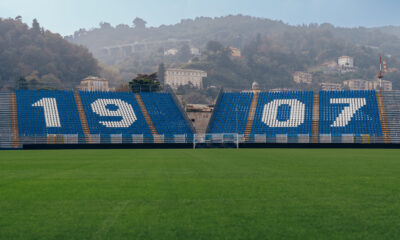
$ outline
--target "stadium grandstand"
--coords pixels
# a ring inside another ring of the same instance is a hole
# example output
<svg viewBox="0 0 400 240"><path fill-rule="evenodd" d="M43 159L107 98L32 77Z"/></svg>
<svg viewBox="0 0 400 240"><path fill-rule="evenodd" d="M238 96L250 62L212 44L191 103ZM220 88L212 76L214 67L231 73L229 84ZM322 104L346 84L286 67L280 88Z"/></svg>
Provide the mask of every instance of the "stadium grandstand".
<svg viewBox="0 0 400 240"><path fill-rule="evenodd" d="M215 107L205 134L197 134L191 122L173 92L142 92L138 93L118 92L104 92L32 90L18 90L14 92L0 92L0 149L21 148L28 145L47 144L164 144L168 143L179 144L216 143L257 144L306 144L310 143L341 144L385 144L400 143L400 91L323 91L319 92L305 91L289 91L277 92L261 91L229 92L220 91Z"/></svg>
<svg viewBox="0 0 400 240"><path fill-rule="evenodd" d="M400 143L398 124L400 119L399 108L400 92L393 91L387 92L365 91L328 91L314 92L300 91L266 92L253 91L255 92L242 92L238 93L222 92L218 98L214 112L207 131L213 141L223 141L226 134L231 133L237 133L239 141L249 143L341 143L348 144L361 143L365 144L382 143Z"/></svg>
<svg viewBox="0 0 400 240"><path fill-rule="evenodd" d="M84 92L38 90L40 91L22 90L10 93L1 93L0 98L0 130L1 136L0 140L1 148L20 148L24 145L33 144L124 144L147 143L185 143L193 139L194 129L175 98L171 93L163 92L135 93L117 92Z"/></svg>

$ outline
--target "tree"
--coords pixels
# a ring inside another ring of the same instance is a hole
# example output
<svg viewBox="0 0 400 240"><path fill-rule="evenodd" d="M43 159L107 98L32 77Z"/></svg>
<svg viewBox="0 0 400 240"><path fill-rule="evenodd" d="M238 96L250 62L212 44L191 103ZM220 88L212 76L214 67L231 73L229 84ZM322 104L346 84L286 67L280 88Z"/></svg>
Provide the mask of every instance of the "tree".
<svg viewBox="0 0 400 240"><path fill-rule="evenodd" d="M147 74L138 74L136 78L135 78L129 83L130 87L133 92L143 92L158 91L160 88L160 83L158 80L157 73L153 73L149 75Z"/></svg>
<svg viewBox="0 0 400 240"><path fill-rule="evenodd" d="M130 29L129 25L125 24L120 24L115 27L117 30L123 31L128 30Z"/></svg>
<svg viewBox="0 0 400 240"><path fill-rule="evenodd" d="M214 41L209 41L207 44L206 48L208 52L212 52L215 53L219 51L221 51L225 48L224 47L220 42Z"/></svg>
<svg viewBox="0 0 400 240"><path fill-rule="evenodd" d="M187 62L190 58L192 54L191 53L190 46L187 44L183 44L178 53L178 57L179 61L183 62Z"/></svg>
<svg viewBox="0 0 400 240"><path fill-rule="evenodd" d="M146 28L146 26L147 22L144 20L140 18L136 17L133 21L133 22L135 29L139 29L141 30Z"/></svg>
<svg viewBox="0 0 400 240"><path fill-rule="evenodd" d="M200 58L196 56L197 57L192 58L191 61L192 63L196 63L200 61Z"/></svg>
<svg viewBox="0 0 400 240"><path fill-rule="evenodd" d="M16 87L16 88L20 90L24 90L28 89L28 84L27 80L23 77L21 77L17 80Z"/></svg>
<svg viewBox="0 0 400 240"><path fill-rule="evenodd" d="M262 43L262 38L260 33L257 33L256 40L256 47L258 48Z"/></svg>
<svg viewBox="0 0 400 240"><path fill-rule="evenodd" d="M164 63L160 63L162 64L159 64L158 71L159 82L162 84L166 83L165 82L165 67Z"/></svg>
<svg viewBox="0 0 400 240"><path fill-rule="evenodd" d="M51 74L47 74L43 76L42 75L41 81L45 86L50 87L56 89L62 86L61 82L54 74L50 73Z"/></svg>
<svg viewBox="0 0 400 240"><path fill-rule="evenodd" d="M59 88L64 87L70 89L75 87L84 78L90 75L98 75L100 69L96 60L88 50L84 47L70 43L58 34L54 34L49 31L43 31L36 19L32 22L32 29L26 24L13 19L0 19L0 73L1 85L15 88L19 86L18 82L21 76L25 78L27 85L21 80L21 88L40 88L44 83L53 85Z"/></svg>
<svg viewBox="0 0 400 240"><path fill-rule="evenodd" d="M37 20L36 17L34 20L33 18L32 27L33 32L37 33L41 33L41 29L40 25Z"/></svg>
<svg viewBox="0 0 400 240"><path fill-rule="evenodd" d="M101 29L112 29L112 27L110 23L106 22L102 22L99 24Z"/></svg>
<svg viewBox="0 0 400 240"><path fill-rule="evenodd" d="M29 75L24 78L28 81L29 85L29 88L32 89L36 90L36 89L40 88L41 85L40 81L40 77L38 77L39 72L36 70L34 71Z"/></svg>

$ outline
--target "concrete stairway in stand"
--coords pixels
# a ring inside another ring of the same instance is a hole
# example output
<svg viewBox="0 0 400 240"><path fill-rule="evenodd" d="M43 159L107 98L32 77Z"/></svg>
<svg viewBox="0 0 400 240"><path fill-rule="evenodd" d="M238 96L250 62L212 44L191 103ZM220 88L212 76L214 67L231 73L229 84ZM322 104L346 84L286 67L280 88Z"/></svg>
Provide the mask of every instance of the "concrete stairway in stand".
<svg viewBox="0 0 400 240"><path fill-rule="evenodd" d="M16 95L15 93L11 93L10 96L10 107L11 123L12 141L12 147L14 148L18 148L20 147L19 134L18 121L17 106Z"/></svg>
<svg viewBox="0 0 400 240"><path fill-rule="evenodd" d="M77 106L80 119L83 131L85 136L85 141L87 144L91 144L92 142L92 140L86 117L86 115L83 108L82 102L80 96L78 92L75 92L74 95Z"/></svg>
<svg viewBox="0 0 400 240"><path fill-rule="evenodd" d="M12 128L11 123L10 102L10 93L6 92L0 92L0 149L3 148L11 148L13 147L12 142Z"/></svg>
<svg viewBox="0 0 400 240"><path fill-rule="evenodd" d="M156 129L151 118L143 101L140 95L139 94L135 94L135 97L140 107L146 121L150 129L154 139L155 144L156 143L162 143L161 138L160 138Z"/></svg>
<svg viewBox="0 0 400 240"><path fill-rule="evenodd" d="M314 93L313 103L313 107L312 126L312 143L318 143L319 141L319 93Z"/></svg>
<svg viewBox="0 0 400 240"><path fill-rule="evenodd" d="M255 113L258 101L259 96L259 92L255 92L253 97L249 112L244 134L246 143L247 142L249 142L250 137L254 120Z"/></svg>
<svg viewBox="0 0 400 240"><path fill-rule="evenodd" d="M391 143L389 130L388 128L386 116L384 103L382 95L382 93L378 92L377 93L377 99L381 124L382 131L384 143Z"/></svg>

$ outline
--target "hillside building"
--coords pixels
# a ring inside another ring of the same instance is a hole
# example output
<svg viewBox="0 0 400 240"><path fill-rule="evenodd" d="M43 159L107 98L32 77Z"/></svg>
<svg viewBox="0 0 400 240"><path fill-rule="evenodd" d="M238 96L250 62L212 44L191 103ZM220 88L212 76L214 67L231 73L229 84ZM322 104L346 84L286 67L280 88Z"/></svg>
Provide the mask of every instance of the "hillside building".
<svg viewBox="0 0 400 240"><path fill-rule="evenodd" d="M178 49L174 48L170 48L172 49L169 49L165 51L164 52L164 56L173 56L177 55L178 51Z"/></svg>
<svg viewBox="0 0 400 240"><path fill-rule="evenodd" d="M164 56L174 56L178 54L179 52L180 51L176 48L172 48L164 51ZM200 54L200 50L198 48L194 47L190 47L190 53L195 56L199 56Z"/></svg>
<svg viewBox="0 0 400 240"><path fill-rule="evenodd" d="M106 79L98 77L92 76L88 76L88 77L82 80L80 84L77 88L82 91L110 91L109 84L109 83Z"/></svg>
<svg viewBox="0 0 400 240"><path fill-rule="evenodd" d="M342 84L350 90L380 90L381 88L381 83L379 79L373 81L369 81L360 79L353 79L345 81ZM385 91L391 91L392 89L392 81L382 80L382 90Z"/></svg>
<svg viewBox="0 0 400 240"><path fill-rule="evenodd" d="M356 71L356 69L354 65L354 58L352 57L347 56L343 56L338 58L338 68L339 72L343 73L352 72Z"/></svg>
<svg viewBox="0 0 400 240"><path fill-rule="evenodd" d="M302 83L311 84L312 82L312 74L306 72L302 72L298 71L293 74L293 78L294 82L298 83Z"/></svg>
<svg viewBox="0 0 400 240"><path fill-rule="evenodd" d="M241 50L237 48L233 47L229 47L229 48L231 51L231 56L234 57L241 57Z"/></svg>
<svg viewBox="0 0 400 240"><path fill-rule="evenodd" d="M198 48L194 47L190 47L190 51L192 55L199 56L200 54L200 50Z"/></svg>
<svg viewBox="0 0 400 240"><path fill-rule="evenodd" d="M382 83L382 90L385 91L392 91L392 82L390 81L385 80L381 80L381 83L380 80L378 79L373 81L368 82L368 89L371 90L379 90L381 89L381 85Z"/></svg>
<svg viewBox="0 0 400 240"><path fill-rule="evenodd" d="M339 67L346 68L354 68L354 58L352 57L346 56L342 56L338 58L338 63Z"/></svg>
<svg viewBox="0 0 400 240"><path fill-rule="evenodd" d="M297 91L297 89L289 88L273 88L275 89L270 89L269 92L284 92L293 91Z"/></svg>
<svg viewBox="0 0 400 240"><path fill-rule="evenodd" d="M165 72L165 84L170 86L171 88L176 89L180 86L191 85L196 88L202 89L203 87L203 78L207 77L207 73L203 71L199 70L189 69L167 69Z"/></svg>
<svg viewBox="0 0 400 240"><path fill-rule="evenodd" d="M350 90L364 90L368 89L368 81L360 79L350 79L352 80L347 80L343 82L344 87L345 87Z"/></svg>
<svg viewBox="0 0 400 240"><path fill-rule="evenodd" d="M333 83L325 82L323 83L321 83L320 86L322 91L338 91L343 90L342 85L337 83Z"/></svg>

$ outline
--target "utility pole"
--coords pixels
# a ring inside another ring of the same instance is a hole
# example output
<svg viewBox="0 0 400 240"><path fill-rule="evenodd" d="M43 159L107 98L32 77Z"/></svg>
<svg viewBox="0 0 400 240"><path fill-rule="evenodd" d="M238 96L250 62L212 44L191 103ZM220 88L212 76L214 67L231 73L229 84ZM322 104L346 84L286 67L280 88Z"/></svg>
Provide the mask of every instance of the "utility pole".
<svg viewBox="0 0 400 240"><path fill-rule="evenodd" d="M380 89L382 93L382 80L386 71L386 61L380 54L379 63L379 69L378 78L380 82L379 85L380 83Z"/></svg>

